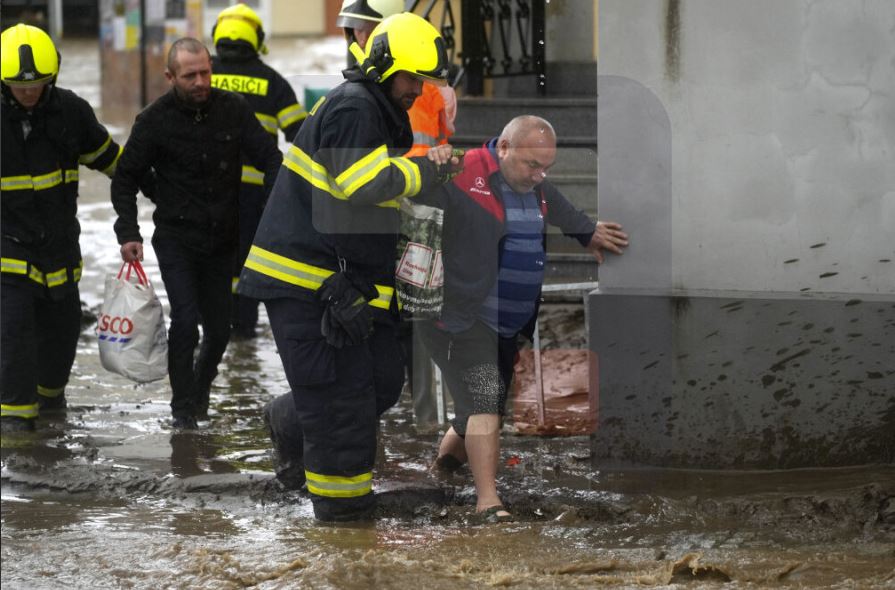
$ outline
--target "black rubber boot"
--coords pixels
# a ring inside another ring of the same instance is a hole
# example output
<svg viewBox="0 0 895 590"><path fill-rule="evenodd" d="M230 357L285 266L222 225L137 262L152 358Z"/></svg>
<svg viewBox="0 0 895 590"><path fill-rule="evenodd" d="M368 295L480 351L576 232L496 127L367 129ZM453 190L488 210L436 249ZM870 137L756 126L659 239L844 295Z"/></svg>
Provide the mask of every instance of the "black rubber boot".
<svg viewBox="0 0 895 590"><path fill-rule="evenodd" d="M41 414L65 411L67 407L67 401L64 392L59 395L54 397L50 397L38 394L38 401L39 411Z"/></svg>
<svg viewBox="0 0 895 590"><path fill-rule="evenodd" d="M303 458L303 437L294 404L292 392L281 395L267 403L263 409L263 419L272 443L271 459L277 479L286 489L293 490L301 489L306 483L305 468Z"/></svg>
<svg viewBox="0 0 895 590"><path fill-rule="evenodd" d="M0 433L7 434L30 432L34 431L36 427L36 419L28 419L15 416L2 416L0 419Z"/></svg>

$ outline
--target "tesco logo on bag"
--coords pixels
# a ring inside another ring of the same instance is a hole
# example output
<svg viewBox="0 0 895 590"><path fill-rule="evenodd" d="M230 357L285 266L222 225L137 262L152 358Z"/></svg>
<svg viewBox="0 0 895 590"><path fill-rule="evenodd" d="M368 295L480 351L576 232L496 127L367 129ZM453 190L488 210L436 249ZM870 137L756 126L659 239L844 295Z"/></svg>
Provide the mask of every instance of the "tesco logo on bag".
<svg viewBox="0 0 895 590"><path fill-rule="evenodd" d="M99 319L97 329L97 333L100 340L107 340L111 342L126 342L131 339L127 336L132 333L134 328L132 320L127 317L111 316L107 314L102 314Z"/></svg>

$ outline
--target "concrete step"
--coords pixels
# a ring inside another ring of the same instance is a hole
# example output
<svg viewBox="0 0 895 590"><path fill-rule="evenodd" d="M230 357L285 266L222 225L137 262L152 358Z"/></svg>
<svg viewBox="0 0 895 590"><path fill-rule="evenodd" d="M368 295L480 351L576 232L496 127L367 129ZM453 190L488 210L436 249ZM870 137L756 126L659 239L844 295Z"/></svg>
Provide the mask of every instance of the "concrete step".
<svg viewBox="0 0 895 590"><path fill-rule="evenodd" d="M518 115L536 115L544 118L552 124L559 138L577 138L577 142L584 141L580 138L590 138L589 144L596 145L597 129L597 101L595 97L533 98L488 98L468 97L460 98L458 104L458 114L455 122L457 135L475 137L491 137L499 134L505 124Z"/></svg>

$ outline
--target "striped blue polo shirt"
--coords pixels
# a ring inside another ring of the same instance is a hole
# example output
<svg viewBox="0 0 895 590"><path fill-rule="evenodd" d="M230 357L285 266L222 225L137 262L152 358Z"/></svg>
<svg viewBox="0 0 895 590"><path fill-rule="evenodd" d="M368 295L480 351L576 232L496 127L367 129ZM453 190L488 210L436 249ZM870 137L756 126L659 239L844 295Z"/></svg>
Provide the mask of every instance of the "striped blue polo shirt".
<svg viewBox="0 0 895 590"><path fill-rule="evenodd" d="M497 281L478 312L481 320L504 337L512 337L524 327L534 312L543 281L546 256L543 241L545 222L534 190L523 194L514 192L501 177L501 191L506 214L506 233L500 258Z"/></svg>

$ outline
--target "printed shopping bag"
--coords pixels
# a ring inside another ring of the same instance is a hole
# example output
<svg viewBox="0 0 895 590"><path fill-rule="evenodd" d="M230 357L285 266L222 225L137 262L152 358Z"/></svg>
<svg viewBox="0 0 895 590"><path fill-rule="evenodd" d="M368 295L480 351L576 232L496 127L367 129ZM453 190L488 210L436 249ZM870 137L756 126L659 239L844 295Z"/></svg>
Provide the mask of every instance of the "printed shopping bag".
<svg viewBox="0 0 895 590"><path fill-rule="evenodd" d="M396 269L396 288L402 307L402 312L413 319L430 319L440 317L443 300L444 269L442 259L442 243L443 211L437 208L410 202L406 199L401 201L401 229L398 247L398 259Z"/></svg>
<svg viewBox="0 0 895 590"><path fill-rule="evenodd" d="M117 274L112 272L106 276L104 299L96 331L98 338L101 363L106 370L116 373L139 383L151 382L165 377L167 373L167 339L162 306L139 261L123 264Z"/></svg>

